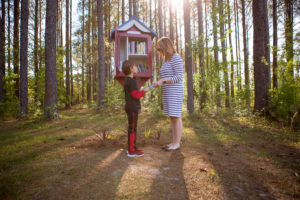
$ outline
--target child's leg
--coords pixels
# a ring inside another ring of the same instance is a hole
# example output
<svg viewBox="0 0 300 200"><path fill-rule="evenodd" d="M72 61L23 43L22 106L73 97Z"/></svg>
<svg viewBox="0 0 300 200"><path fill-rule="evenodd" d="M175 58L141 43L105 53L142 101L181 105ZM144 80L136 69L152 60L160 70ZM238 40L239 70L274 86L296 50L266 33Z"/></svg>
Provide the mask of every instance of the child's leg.
<svg viewBox="0 0 300 200"><path fill-rule="evenodd" d="M129 111L127 111L128 123L128 150L129 152L133 152L135 150L136 142L136 133L137 117L137 112Z"/></svg>
<svg viewBox="0 0 300 200"><path fill-rule="evenodd" d="M138 118L138 112L133 112L134 114L134 148L136 151L136 144L137 136L137 132Z"/></svg>

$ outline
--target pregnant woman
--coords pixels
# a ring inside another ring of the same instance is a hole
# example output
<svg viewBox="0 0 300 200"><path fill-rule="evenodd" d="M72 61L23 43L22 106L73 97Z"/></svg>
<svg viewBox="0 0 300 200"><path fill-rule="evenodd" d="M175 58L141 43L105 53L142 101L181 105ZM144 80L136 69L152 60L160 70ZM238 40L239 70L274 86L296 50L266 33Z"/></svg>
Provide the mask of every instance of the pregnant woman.
<svg viewBox="0 0 300 200"><path fill-rule="evenodd" d="M160 55L163 60L162 66L160 70L160 75L161 79L155 83L156 88L162 86L162 90L163 106L164 114L169 116L170 118L172 133L172 142L162 148L168 151L180 149L180 144L182 132L182 122L181 118L183 99L183 65L181 57L176 53L173 42L167 37L163 37L158 40L157 45L157 49Z"/></svg>

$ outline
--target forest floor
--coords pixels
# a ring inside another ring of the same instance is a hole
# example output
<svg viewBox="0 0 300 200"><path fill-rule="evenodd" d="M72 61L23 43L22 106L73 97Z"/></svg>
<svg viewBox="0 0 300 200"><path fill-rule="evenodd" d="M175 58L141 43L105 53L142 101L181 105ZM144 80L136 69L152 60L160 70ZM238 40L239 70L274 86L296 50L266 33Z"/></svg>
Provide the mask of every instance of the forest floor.
<svg viewBox="0 0 300 200"><path fill-rule="evenodd" d="M126 154L127 138L126 132L127 120L124 112L103 112L99 113L93 108L78 108L60 111L60 119L52 121L33 119L4 121L0 121L0 199L53 199L57 200L74 199L152 199L205 200L224 199L228 200L259 199L300 199L300 133L294 133L278 124L269 122L262 118L254 117L239 117L227 112L204 114L183 115L183 133L181 150L169 152L162 150L161 146L168 143L171 135L169 119L161 114L141 113L138 124L138 147L144 149L145 155L139 158L128 158ZM108 135L103 138L105 130Z"/></svg>

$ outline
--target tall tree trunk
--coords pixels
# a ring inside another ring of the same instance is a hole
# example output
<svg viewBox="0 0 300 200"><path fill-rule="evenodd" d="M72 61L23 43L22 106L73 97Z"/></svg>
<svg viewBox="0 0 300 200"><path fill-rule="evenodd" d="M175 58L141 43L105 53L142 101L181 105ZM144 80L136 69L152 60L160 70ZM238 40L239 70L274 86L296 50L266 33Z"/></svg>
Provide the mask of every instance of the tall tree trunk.
<svg viewBox="0 0 300 200"><path fill-rule="evenodd" d="M46 57L45 63L46 67L45 76L45 108L44 112L46 117L51 118L58 118L57 101L57 90L56 67L56 25L57 3L52 0L47 0L46 3L46 20L45 43L45 59Z"/></svg>
<svg viewBox="0 0 300 200"><path fill-rule="evenodd" d="M133 0L129 0L129 18L133 17L132 16L133 4Z"/></svg>
<svg viewBox="0 0 300 200"><path fill-rule="evenodd" d="M14 88L15 86L15 95L19 100L19 18L20 14L19 5L20 0L14 0L14 31L13 36L14 34L13 43L13 60L14 70L14 74L17 75L15 79L14 78L15 83Z"/></svg>
<svg viewBox="0 0 300 200"><path fill-rule="evenodd" d="M2 14L0 20L0 101L1 103L4 99L4 85L5 67L5 2L3 1L1 1L1 12Z"/></svg>
<svg viewBox="0 0 300 200"><path fill-rule="evenodd" d="M90 36L91 30L90 26L91 22L91 6L90 4L91 0L89 0L88 3L88 15L87 32L87 54L88 58L87 67L88 72L87 75L87 101L90 102L91 100L91 58L90 60L91 54L91 43Z"/></svg>
<svg viewBox="0 0 300 200"><path fill-rule="evenodd" d="M109 42L110 40L109 37L110 39L111 27L111 8L112 10L111 4L111 0L109 0L108 3L108 20L109 18L108 22L107 39ZM112 80L111 79L111 51L109 47L108 50L108 58L107 56L108 64L108 81ZM137 10L136 12L138 12ZM137 14L138 16L138 13Z"/></svg>
<svg viewBox="0 0 300 200"><path fill-rule="evenodd" d="M277 0L273 0L273 88L278 88L277 73L277 67L278 69L277 60L277 43L278 39L277 34Z"/></svg>
<svg viewBox="0 0 300 200"><path fill-rule="evenodd" d="M268 104L268 100L269 94L268 95L269 83L269 66L261 58L266 58L269 52L266 52L269 40L266 40L268 32L269 27L268 25L267 2L259 0L253 0L253 23L254 39L253 50L254 56L253 54L254 60L254 72L255 94L255 101L254 110L260 112L265 111Z"/></svg>
<svg viewBox="0 0 300 200"><path fill-rule="evenodd" d="M20 118L27 114L28 110L28 28L29 8L29 4L28 0L21 0L21 36L20 41L21 39L20 46L20 105L19 116Z"/></svg>
<svg viewBox="0 0 300 200"><path fill-rule="evenodd" d="M84 85L84 79L85 75L84 71L85 65L85 51L84 47L85 41L84 35L85 29L84 23L85 24L84 18L85 20L84 11L85 3L84 1L86 0L81 1L83 2L82 10L83 14L82 21L82 75L81 73L82 79L81 77L82 81L82 101L83 103L85 98Z"/></svg>
<svg viewBox="0 0 300 200"><path fill-rule="evenodd" d="M160 39L163 35L163 31L162 16L162 1L160 0L158 0L158 17L159 31L159 37Z"/></svg>
<svg viewBox="0 0 300 200"><path fill-rule="evenodd" d="M200 96L199 107L201 110L205 107L206 99L206 92L205 81L206 77L205 76L204 57L204 44L203 21L203 15L202 0L197 0L198 16L198 31L199 37L198 35L199 41L199 66L201 75L200 84L199 82L200 88Z"/></svg>
<svg viewBox="0 0 300 200"><path fill-rule="evenodd" d="M208 45L208 27L207 12L207 0L205 0L205 30L206 28L205 33L205 41L206 45L205 43L206 55L206 70L208 70L209 60Z"/></svg>
<svg viewBox="0 0 300 200"><path fill-rule="evenodd" d="M70 63L69 57L70 59L69 48L70 48L69 41L69 0L66 0L66 108L70 108L70 68L69 68L70 66L69 61Z"/></svg>
<svg viewBox="0 0 300 200"><path fill-rule="evenodd" d="M8 75L11 75L11 35L10 37L11 33L11 26L10 11L10 0L7 0L8 4L7 12L8 22L8 37L7 35L8 41L7 40L8 44L7 51L8 49L7 56L7 63L8 71Z"/></svg>
<svg viewBox="0 0 300 200"><path fill-rule="evenodd" d="M223 14L224 8L223 4L223 0L219 0L218 2L219 6L219 12L220 30L221 40L221 44L222 50L221 48L222 56L222 66L224 75L225 83L225 92L226 96L225 101L225 105L228 109L230 107L229 100L229 86L228 75L227 56L226 44L225 43L226 38L224 30L225 22L225 15Z"/></svg>
<svg viewBox="0 0 300 200"><path fill-rule="evenodd" d="M122 23L126 22L125 21L125 0L122 0Z"/></svg>
<svg viewBox="0 0 300 200"><path fill-rule="evenodd" d="M234 96L234 66L233 61L234 63L233 52L232 39L231 32L232 32L231 28L231 24L230 9L230 4L229 0L227 0L227 9L228 7L227 11L228 17L229 39L230 58L231 71L230 72L230 84L231 82L230 87L231 85L230 89L231 97L233 100Z"/></svg>
<svg viewBox="0 0 300 200"><path fill-rule="evenodd" d="M235 17L236 24L235 22L236 28L236 47L237 63L237 82L238 88L240 91L242 86L241 81L241 63L240 56L241 58L240 53L240 47L239 30L239 15L238 4L237 0L234 0L235 8L235 13L236 13L235 15L236 19Z"/></svg>
<svg viewBox="0 0 300 200"><path fill-rule="evenodd" d="M149 5L150 12L149 13L149 19L150 29L153 29L152 22L152 1L150 0Z"/></svg>
<svg viewBox="0 0 300 200"><path fill-rule="evenodd" d="M188 111L190 114L194 112L194 103L193 84L192 64L191 51L191 45L185 45L185 66L187 74L188 97L187 104ZM190 7L189 0L183 0L184 8L184 22L185 44L191 44L191 35L190 16Z"/></svg>
<svg viewBox="0 0 300 200"><path fill-rule="evenodd" d="M137 0L132 0L133 2L133 15L137 17L138 19L138 15L137 4Z"/></svg>
<svg viewBox="0 0 300 200"><path fill-rule="evenodd" d="M220 91L220 86L219 69L218 51L217 28L217 19L216 0L212 0L212 14L213 32L213 40L214 58L214 64L216 68L217 77L216 92L216 104L219 108L221 106Z"/></svg>
<svg viewBox="0 0 300 200"><path fill-rule="evenodd" d="M93 51L92 55L93 61L93 65L92 63L93 69L93 101L97 102L96 101L97 99L96 88L97 84L96 82L97 76L96 78L97 69L96 71L97 65L97 60L95 52L97 51L97 47L96 49L95 44L97 38L96 37L96 30L97 26L96 22L95 17L97 13L96 12L96 8L95 10L94 3L96 1L93 1L92 8L93 15L92 22L92 47Z"/></svg>
<svg viewBox="0 0 300 200"><path fill-rule="evenodd" d="M166 20L167 16L167 2L165 1L163 1L163 7L165 12L164 12L162 16L163 20L164 34L163 35L167 37L168 36L167 31L167 24Z"/></svg>
<svg viewBox="0 0 300 200"><path fill-rule="evenodd" d="M177 9L175 9L175 27L176 41L176 51L179 52L179 40L180 36L178 34L178 22L177 13Z"/></svg>
<svg viewBox="0 0 300 200"><path fill-rule="evenodd" d="M172 7L172 3L170 3L169 6L169 18L170 26L169 24L170 28L169 27L170 34L170 38L174 43L174 35L173 22L173 18Z"/></svg>
<svg viewBox="0 0 300 200"><path fill-rule="evenodd" d="M72 106L73 102L74 88L73 83L74 85L73 80L73 72L72 57L72 0L70 0L70 63L71 79L71 97L70 102Z"/></svg>
<svg viewBox="0 0 300 200"><path fill-rule="evenodd" d="M42 4L43 0L38 0L40 1L39 6L39 69L42 69L43 51L42 53ZM44 98L39 97L39 100L41 104L40 104L42 108L44 105ZM39 93L40 89L40 84L38 81L37 87L38 86L37 90Z"/></svg>
<svg viewBox="0 0 300 200"><path fill-rule="evenodd" d="M293 62L293 23L293 0L284 0L285 6L285 38L286 54L286 58L287 62ZM290 72L291 77L293 77L293 67L292 65L289 69L289 74Z"/></svg>
<svg viewBox="0 0 300 200"><path fill-rule="evenodd" d="M245 87L247 96L246 98L246 102L249 108L250 104L250 93L249 78L249 74L248 57L248 53L247 40L246 33L245 14L245 0L241 0L242 8L242 19L243 35L244 53L244 65L245 83Z"/></svg>
<svg viewBox="0 0 300 200"><path fill-rule="evenodd" d="M104 101L105 89L105 82L104 71L105 73L104 66L104 44L103 25L103 1L101 0L97 0L97 4L98 28L98 100L97 105L99 110L100 109L104 106L103 99Z"/></svg>
<svg viewBox="0 0 300 200"><path fill-rule="evenodd" d="M118 9L117 14L117 23L119 26L120 22L120 1L118 1L117 6L117 11Z"/></svg>
<svg viewBox="0 0 300 200"><path fill-rule="evenodd" d="M63 1L60 1L61 4L60 7L61 8L59 13L60 17L60 50L59 54L63 56ZM63 87L64 87L64 66L63 59L61 59L60 65L61 69L61 73L60 86Z"/></svg>
<svg viewBox="0 0 300 200"><path fill-rule="evenodd" d="M39 99L39 93L38 89L39 77L38 58L38 30L39 24L38 20L39 8L39 0L35 0L35 8L34 25L34 65L35 83L35 92L34 97L36 105L38 105Z"/></svg>

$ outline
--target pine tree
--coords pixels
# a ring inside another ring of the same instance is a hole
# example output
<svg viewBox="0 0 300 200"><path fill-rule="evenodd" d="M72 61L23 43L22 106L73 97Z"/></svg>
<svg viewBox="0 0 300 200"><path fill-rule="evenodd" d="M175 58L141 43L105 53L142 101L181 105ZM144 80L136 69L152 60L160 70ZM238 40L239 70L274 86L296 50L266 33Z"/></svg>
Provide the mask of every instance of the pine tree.
<svg viewBox="0 0 300 200"><path fill-rule="evenodd" d="M28 28L29 8L29 4L28 0L21 0L21 24L20 53L20 102L19 117L22 117L27 114L28 110Z"/></svg>
<svg viewBox="0 0 300 200"><path fill-rule="evenodd" d="M45 76L45 97L44 104L45 108L44 113L47 118L58 118L57 101L57 89L56 66L56 28L57 6L57 2L52 0L46 0L46 21L45 44L45 59L46 57L45 63L46 67Z"/></svg>

